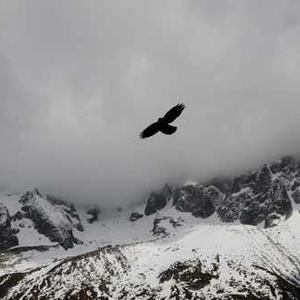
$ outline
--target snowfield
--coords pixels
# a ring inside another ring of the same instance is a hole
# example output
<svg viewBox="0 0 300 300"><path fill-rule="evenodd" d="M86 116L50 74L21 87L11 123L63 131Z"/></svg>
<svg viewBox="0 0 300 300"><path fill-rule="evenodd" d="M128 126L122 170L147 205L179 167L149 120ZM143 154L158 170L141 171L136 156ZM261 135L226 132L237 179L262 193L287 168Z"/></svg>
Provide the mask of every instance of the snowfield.
<svg viewBox="0 0 300 300"><path fill-rule="evenodd" d="M167 208L159 214L181 218L184 224L177 230L171 227L172 231L167 236L154 238L149 230L149 226L157 215L144 218L132 223L126 218L117 217L113 219L93 224L85 234L87 239L85 243L67 251L57 247L50 248L46 251L28 251L22 254L22 259L11 261L11 266L2 269L2 274L8 273L25 272L24 279L16 286L10 289L8 295L3 299L30 299L33 287L37 288L40 296L46 299L64 299L65 295L79 295L86 285L92 300L103 296L109 299L147 299L154 295L155 299L162 299L170 297L174 291L174 286L178 287L177 294L182 296L184 288L173 279L161 282L160 275L173 265L180 262L189 264L190 269L199 261L201 265L201 272L211 274L218 272L200 291L194 290L193 295L205 299L212 299L218 296L223 297L234 294L247 299L250 289L254 296L257 290L272 299L284 299L280 293L272 295L272 289L264 284L266 279L276 287L277 275L296 287L300 285L300 241L299 237L300 215L298 210L294 211L292 216L286 221L273 228L263 229L255 226L214 224L212 219L201 222L192 216ZM106 247L91 251L95 245L102 247L106 242L113 247ZM237 292L237 287L247 286L246 290ZM78 238L84 239L83 232ZM130 243L124 245L124 241L130 241ZM218 266L214 272L214 265ZM104 286L99 285L101 281ZM235 284L230 283L234 280Z"/></svg>

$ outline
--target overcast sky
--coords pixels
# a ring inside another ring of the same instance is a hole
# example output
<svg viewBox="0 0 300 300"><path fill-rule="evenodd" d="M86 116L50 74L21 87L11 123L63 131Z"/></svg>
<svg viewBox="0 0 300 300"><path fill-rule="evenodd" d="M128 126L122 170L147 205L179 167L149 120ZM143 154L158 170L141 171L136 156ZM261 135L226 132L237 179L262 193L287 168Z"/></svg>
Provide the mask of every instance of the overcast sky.
<svg viewBox="0 0 300 300"><path fill-rule="evenodd" d="M0 0L0 185L12 189L23 189L38 186L44 191L66 196L76 201L99 203L106 206L127 205L141 199L143 194L169 180L204 179L215 175L237 173L286 154L298 154L300 146L300 2L295 0L201 1L166 0L146 1L138 0L116 1L34 0L20 1ZM137 138L140 131L178 102L184 102L187 108L175 123L179 130L172 136L157 135L150 139L141 141Z"/></svg>

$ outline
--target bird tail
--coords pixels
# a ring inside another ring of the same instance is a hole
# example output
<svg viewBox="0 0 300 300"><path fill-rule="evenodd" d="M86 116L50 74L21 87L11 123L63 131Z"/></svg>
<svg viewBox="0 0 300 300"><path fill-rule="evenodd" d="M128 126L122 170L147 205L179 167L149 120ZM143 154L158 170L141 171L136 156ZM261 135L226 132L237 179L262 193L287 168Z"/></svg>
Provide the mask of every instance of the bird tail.
<svg viewBox="0 0 300 300"><path fill-rule="evenodd" d="M170 135L176 132L177 128L177 127L167 124L162 124L160 127L160 131L165 134Z"/></svg>

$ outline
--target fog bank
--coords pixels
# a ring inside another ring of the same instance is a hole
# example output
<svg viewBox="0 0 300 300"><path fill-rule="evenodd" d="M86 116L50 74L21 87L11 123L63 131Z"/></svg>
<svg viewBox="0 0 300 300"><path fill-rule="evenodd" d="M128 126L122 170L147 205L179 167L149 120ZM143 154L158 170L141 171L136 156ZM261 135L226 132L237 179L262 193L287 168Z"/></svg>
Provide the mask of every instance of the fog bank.
<svg viewBox="0 0 300 300"><path fill-rule="evenodd" d="M140 200L144 194L168 181L191 179L204 180L215 175L234 174L287 154L299 155L300 100L300 2L289 0L207 1L143 1L139 0L117 1L53 1L0 1L0 140L0 186L11 189L25 189L37 186L43 190L82 203L97 203L103 206L125 206ZM158 135L144 141L138 138L139 132L178 102L183 102L187 108L174 124L179 127L173 136Z"/></svg>

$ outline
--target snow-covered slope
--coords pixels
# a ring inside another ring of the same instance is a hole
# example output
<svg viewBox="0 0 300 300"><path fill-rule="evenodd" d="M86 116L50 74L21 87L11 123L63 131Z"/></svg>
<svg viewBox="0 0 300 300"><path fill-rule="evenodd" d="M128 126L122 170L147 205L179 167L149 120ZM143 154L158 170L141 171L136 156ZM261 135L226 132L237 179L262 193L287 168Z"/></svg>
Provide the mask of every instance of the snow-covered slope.
<svg viewBox="0 0 300 300"><path fill-rule="evenodd" d="M2 282L8 282L6 299L28 299L34 295L39 295L41 299L299 299L300 295L300 260L299 233L300 217L299 213L295 211L292 217L286 222L272 228L263 230L256 227L245 225L220 225L200 224L179 234L146 242L132 243L127 245L109 246L77 256L63 259L56 262L52 262L31 272L15 273L1 277Z"/></svg>
<svg viewBox="0 0 300 300"><path fill-rule="evenodd" d="M3 194L0 199L0 247L0 298L7 299L300 299L300 249L299 226L300 164L289 157L234 178L216 179L200 184L195 182L176 186L166 185L162 190L151 193L147 202L130 210L119 210L109 215L102 214L98 208L75 207L71 204L43 194L36 190L19 195Z"/></svg>

